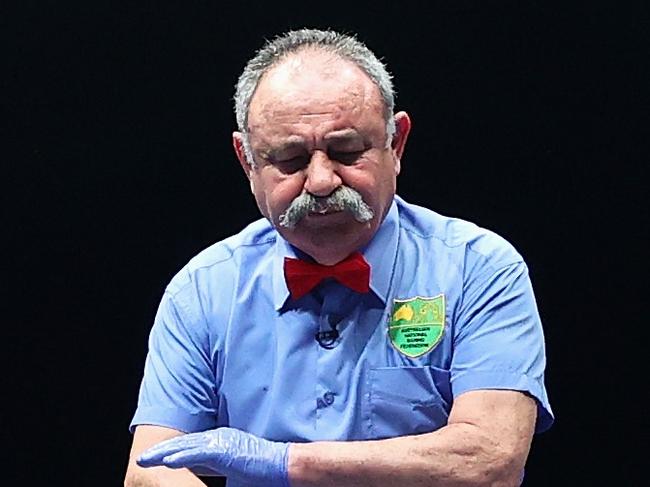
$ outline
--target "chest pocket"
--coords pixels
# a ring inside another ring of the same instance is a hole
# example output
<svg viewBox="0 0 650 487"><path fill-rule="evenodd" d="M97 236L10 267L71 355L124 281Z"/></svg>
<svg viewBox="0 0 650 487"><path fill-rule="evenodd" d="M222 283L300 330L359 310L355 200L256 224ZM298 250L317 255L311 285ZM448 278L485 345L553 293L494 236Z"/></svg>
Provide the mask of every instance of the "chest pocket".
<svg viewBox="0 0 650 487"><path fill-rule="evenodd" d="M368 370L369 390L369 415L370 437L376 439L435 431L446 424L451 406L451 390L449 380L449 371L430 366L422 367L383 367Z"/></svg>

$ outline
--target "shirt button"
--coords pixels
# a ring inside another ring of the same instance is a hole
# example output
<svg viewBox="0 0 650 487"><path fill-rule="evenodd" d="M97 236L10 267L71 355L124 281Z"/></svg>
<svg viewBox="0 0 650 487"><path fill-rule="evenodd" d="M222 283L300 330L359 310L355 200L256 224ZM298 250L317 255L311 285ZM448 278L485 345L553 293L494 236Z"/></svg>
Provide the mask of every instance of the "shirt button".
<svg viewBox="0 0 650 487"><path fill-rule="evenodd" d="M329 406L329 405L333 404L334 400L334 395L333 393L328 391L323 395L323 399L325 403Z"/></svg>

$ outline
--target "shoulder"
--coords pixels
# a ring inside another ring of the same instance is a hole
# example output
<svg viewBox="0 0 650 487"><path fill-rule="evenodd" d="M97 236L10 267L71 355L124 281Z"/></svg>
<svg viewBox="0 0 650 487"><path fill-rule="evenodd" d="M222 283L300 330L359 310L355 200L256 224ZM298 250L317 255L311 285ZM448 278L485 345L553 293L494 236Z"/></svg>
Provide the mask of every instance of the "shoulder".
<svg viewBox="0 0 650 487"><path fill-rule="evenodd" d="M433 251L438 255L445 254L453 255L457 258L462 258L464 267L477 265L490 267L494 270L518 263L523 262L523 258L510 242L494 232L463 219L442 215L426 208L405 202L402 198L397 198L400 220L400 227L406 241L416 241L419 246L424 246Z"/></svg>
<svg viewBox="0 0 650 487"><path fill-rule="evenodd" d="M166 290L173 295L181 292L189 287L202 287L214 277L222 284L229 281L234 275L248 270L263 261L273 247L278 237L276 232L266 219L259 219L244 228L241 232L213 244L200 252L195 256L173 277Z"/></svg>

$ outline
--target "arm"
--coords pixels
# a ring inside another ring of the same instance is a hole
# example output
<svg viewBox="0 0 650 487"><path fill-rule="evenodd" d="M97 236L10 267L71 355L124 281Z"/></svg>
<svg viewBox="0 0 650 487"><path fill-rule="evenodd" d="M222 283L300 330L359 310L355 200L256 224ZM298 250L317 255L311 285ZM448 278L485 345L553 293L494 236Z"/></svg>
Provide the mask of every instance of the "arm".
<svg viewBox="0 0 650 487"><path fill-rule="evenodd" d="M164 427L148 425L139 425L135 431L124 484L125 487L203 487L206 485L187 469L172 470L166 467L158 467L146 469L138 466L135 461L142 451L157 443L184 434L180 431Z"/></svg>
<svg viewBox="0 0 650 487"><path fill-rule="evenodd" d="M464 393L457 398L451 411L448 425L433 433L366 442L321 442L291 445L289 449L289 476L292 487L328 486L373 487L401 485L406 486L515 486L519 484L530 446L536 418L536 405L533 399L522 393L514 391L483 390Z"/></svg>
<svg viewBox="0 0 650 487"><path fill-rule="evenodd" d="M256 485L303 487L323 486L376 487L400 485L407 486L433 486L458 487L485 486L506 487L519 485L534 430L537 406L535 400L521 392L504 390L478 390L460 394L452 408L448 425L433 433L374 441L344 442L284 443L272 442L232 428L224 428L186 435L164 442L148 450L138 459L141 466L152 467L164 465L174 468L197 467Z"/></svg>
<svg viewBox="0 0 650 487"><path fill-rule="evenodd" d="M200 306L186 283L186 274L180 272L163 295L149 339L149 351L145 364L145 372L139 394L137 410L131 424L133 440L125 481L125 487L163 487L168 486L193 487L205 485L187 469L177 470L162 468L144 469L138 466L135 461L142 451L162 441L183 435L184 431L198 431L214 428L216 415L213 407L214 395L211 365L205 345L208 341L205 327L197 310Z"/></svg>

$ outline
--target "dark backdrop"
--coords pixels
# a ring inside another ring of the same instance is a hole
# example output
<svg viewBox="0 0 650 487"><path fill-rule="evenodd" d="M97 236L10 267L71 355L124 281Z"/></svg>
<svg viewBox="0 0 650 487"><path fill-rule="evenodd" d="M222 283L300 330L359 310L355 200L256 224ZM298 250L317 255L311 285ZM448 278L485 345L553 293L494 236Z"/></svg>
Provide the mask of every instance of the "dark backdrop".
<svg viewBox="0 0 650 487"><path fill-rule="evenodd" d="M410 112L414 125L399 182L399 193L411 202L476 222L507 237L527 258L545 326L548 356L547 387L558 420L552 430L536 438L528 465L527 486L568 485L637 485L633 465L647 447L643 434L643 354L633 355L635 330L645 327L643 225L649 214L643 200L647 160L641 146L648 133L648 11L643 5L621 2L466 1L369 3L365 5L297 4L289 8L259 3L175 2L22 2L20 8L0 14L0 32L5 36L1 86L5 227L4 240L13 246L4 256L5 373L3 426L11 485L120 485L131 439L127 427L134 409L151 322L165 284L197 251L239 230L259 215L231 147L233 85L246 60L265 39L289 28L328 27L354 32L387 62L395 75L398 108Z"/></svg>

